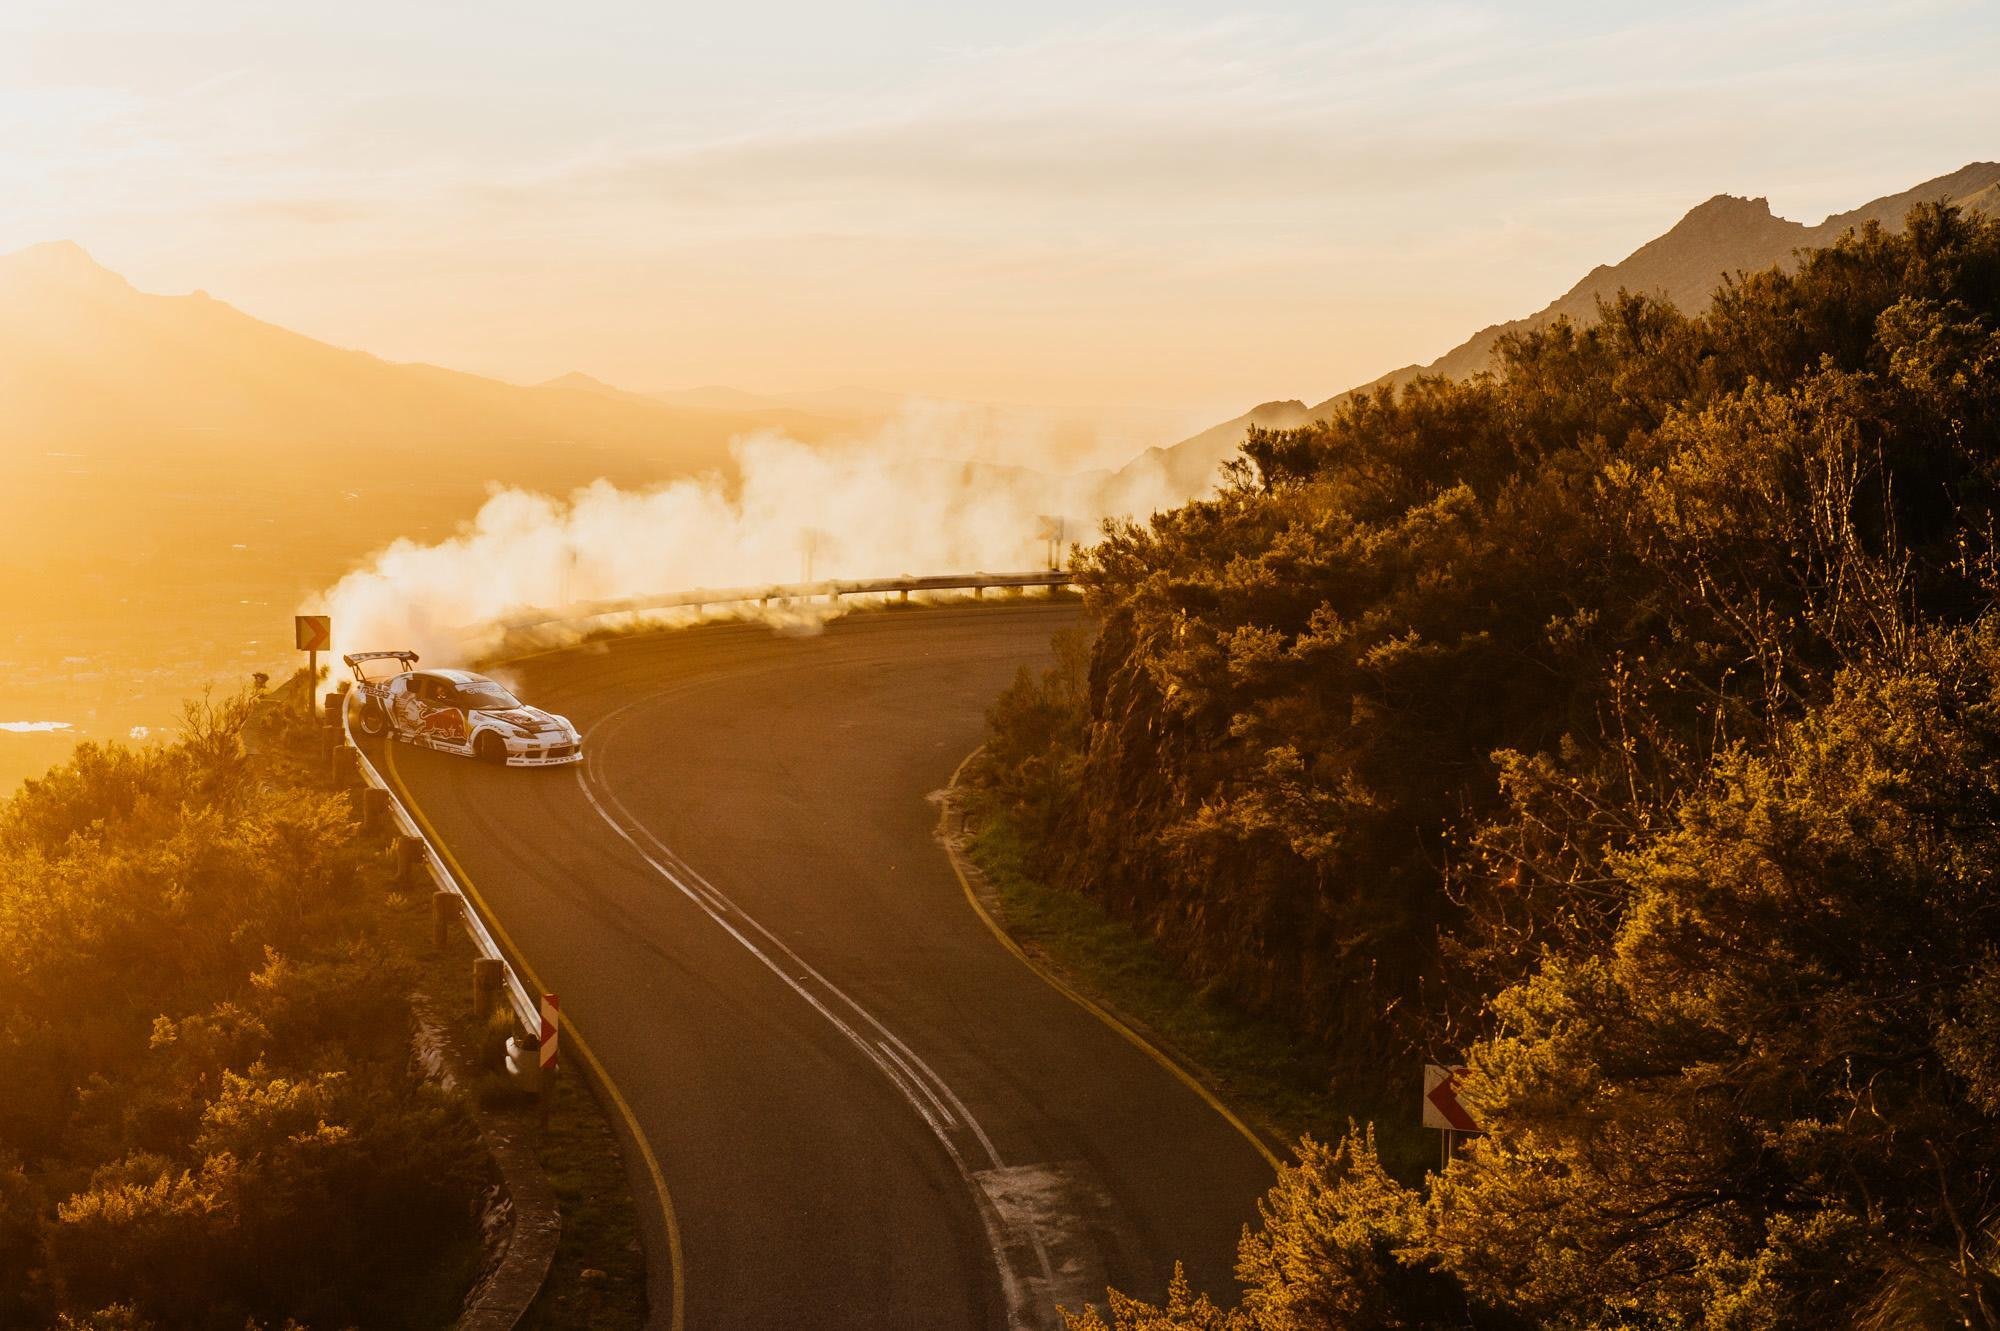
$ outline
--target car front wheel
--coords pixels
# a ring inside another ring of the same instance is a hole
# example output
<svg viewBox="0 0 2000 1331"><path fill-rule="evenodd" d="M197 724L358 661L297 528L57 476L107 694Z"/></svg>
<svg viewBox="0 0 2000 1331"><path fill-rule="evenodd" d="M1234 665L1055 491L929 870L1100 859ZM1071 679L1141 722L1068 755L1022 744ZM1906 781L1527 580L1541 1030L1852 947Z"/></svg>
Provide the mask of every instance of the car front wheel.
<svg viewBox="0 0 2000 1331"><path fill-rule="evenodd" d="M477 736L474 747L475 756L481 761L497 765L504 764L506 757L506 747L504 741L495 733L488 731Z"/></svg>

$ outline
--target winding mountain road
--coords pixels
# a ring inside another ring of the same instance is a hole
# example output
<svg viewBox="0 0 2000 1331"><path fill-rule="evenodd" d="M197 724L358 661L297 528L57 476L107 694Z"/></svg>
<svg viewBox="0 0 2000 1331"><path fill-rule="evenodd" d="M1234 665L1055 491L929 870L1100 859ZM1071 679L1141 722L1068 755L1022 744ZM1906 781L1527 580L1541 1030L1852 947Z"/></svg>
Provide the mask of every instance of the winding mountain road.
<svg viewBox="0 0 2000 1331"><path fill-rule="evenodd" d="M758 625L728 625L624 639L523 660L507 670L529 701L569 715L587 734L582 768L509 771L397 745L389 756L393 778L487 906L527 971L554 991L610 1083L631 1131L634 1186L652 1220L647 1262L657 1325L676 1328L1048 1328L1110 1285L1159 1298L1178 1258L1198 1288L1228 1293L1236 1239L1273 1172L1259 1148L1161 1062L1048 983L998 942L970 903L936 837L935 793L981 737L984 709L1020 666L1046 663L1050 633L1076 621L1071 606L1022 604L853 615L815 636L784 636Z"/></svg>

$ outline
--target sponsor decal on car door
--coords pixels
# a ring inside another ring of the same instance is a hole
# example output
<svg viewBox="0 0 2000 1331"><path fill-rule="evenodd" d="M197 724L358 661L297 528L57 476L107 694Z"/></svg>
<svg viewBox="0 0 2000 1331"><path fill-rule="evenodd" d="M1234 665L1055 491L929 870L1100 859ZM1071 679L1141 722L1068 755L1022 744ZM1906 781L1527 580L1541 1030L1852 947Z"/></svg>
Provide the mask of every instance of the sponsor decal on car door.
<svg viewBox="0 0 2000 1331"><path fill-rule="evenodd" d="M466 740L468 732L464 712L454 707L437 707L427 711L424 717L424 729L427 736L436 741L462 745Z"/></svg>
<svg viewBox="0 0 2000 1331"><path fill-rule="evenodd" d="M464 745L468 734L466 717L462 710L451 704L449 683L433 679L421 679L414 682L411 688L416 716L416 729L423 739L433 744Z"/></svg>

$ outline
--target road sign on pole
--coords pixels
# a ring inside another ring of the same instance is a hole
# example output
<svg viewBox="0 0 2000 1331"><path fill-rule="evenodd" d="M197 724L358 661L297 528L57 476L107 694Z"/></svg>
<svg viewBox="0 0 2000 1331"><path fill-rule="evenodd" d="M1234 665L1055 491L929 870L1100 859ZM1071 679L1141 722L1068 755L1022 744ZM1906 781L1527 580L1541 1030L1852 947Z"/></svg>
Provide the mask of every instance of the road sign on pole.
<svg viewBox="0 0 2000 1331"><path fill-rule="evenodd" d="M308 683L306 691L307 710L309 715L315 711L317 688L317 659L319 651L331 649L330 617L325 615L295 615L295 648L309 652Z"/></svg>
<svg viewBox="0 0 2000 1331"><path fill-rule="evenodd" d="M1465 1068L1426 1064L1424 1068L1424 1090L1422 1104L1422 1125L1442 1132L1441 1168L1448 1168L1456 1139L1460 1133L1474 1133L1480 1130L1477 1122L1459 1100L1457 1094L1458 1081L1465 1073Z"/></svg>
<svg viewBox="0 0 2000 1331"><path fill-rule="evenodd" d="M557 995L545 994L541 996L540 1009L539 1068L546 1073L554 1070L558 1065L559 1009Z"/></svg>
<svg viewBox="0 0 2000 1331"><path fill-rule="evenodd" d="M1059 515L1039 515L1036 520L1036 537L1047 543L1047 563L1050 570L1059 570L1066 532L1066 519Z"/></svg>
<svg viewBox="0 0 2000 1331"><path fill-rule="evenodd" d="M1422 1107L1422 1124L1429 1128L1460 1132L1475 1132L1479 1130L1477 1122L1460 1102L1457 1096L1458 1079L1465 1073L1465 1068L1426 1064L1424 1071L1424 1093Z"/></svg>

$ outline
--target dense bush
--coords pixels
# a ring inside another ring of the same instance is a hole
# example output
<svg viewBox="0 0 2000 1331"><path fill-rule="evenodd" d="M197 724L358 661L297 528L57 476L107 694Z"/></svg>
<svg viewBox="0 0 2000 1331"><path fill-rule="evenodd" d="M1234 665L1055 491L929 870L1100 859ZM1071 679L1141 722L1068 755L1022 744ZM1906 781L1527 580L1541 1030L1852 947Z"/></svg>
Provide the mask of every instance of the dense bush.
<svg viewBox="0 0 2000 1331"><path fill-rule="evenodd" d="M221 707L195 706L180 744L142 751L92 746L0 807L0 953L11 960L0 998L0 1066L9 1070L0 1105L0 1325L242 1327L246 1324L404 1325L435 1284L476 1249L475 1217L486 1168L464 1109L411 1073L409 973L379 935L381 887L357 843L346 798L279 775L246 755L241 731L269 703L250 694Z"/></svg>
<svg viewBox="0 0 2000 1331"><path fill-rule="evenodd" d="M1497 374L1370 394L1306 430L1253 434L1224 494L1110 536L1083 575L1101 630L1085 674L1021 683L997 709L988 782L1046 833L1045 868L1150 928L1193 977L1316 1033L1353 1081L1469 1050L1474 1098L1492 1132L1438 1182L1416 1191L1378 1175L1365 1137L1340 1144L1332 1174L1315 1147L1281 1188L1313 1200L1273 1210L1242 1252L1251 1297L1237 1310L1123 1308L1121 1325L1289 1328L1392 1325L1374 1299L1414 1326L2000 1325L2000 1118L1995 814L2000 793L2000 632L1992 623L2000 465L2000 224L1927 207L1898 235L1870 228L1798 265L1732 282L1699 318L1628 296L1587 329L1561 325L1507 342ZM1049 740L1031 762L1016 755L1023 715Z"/></svg>

